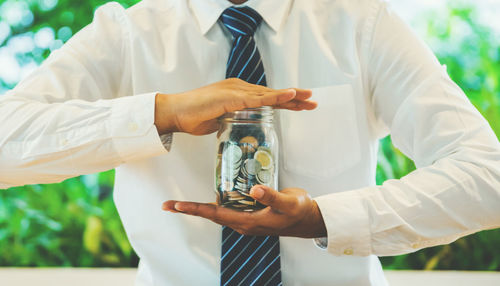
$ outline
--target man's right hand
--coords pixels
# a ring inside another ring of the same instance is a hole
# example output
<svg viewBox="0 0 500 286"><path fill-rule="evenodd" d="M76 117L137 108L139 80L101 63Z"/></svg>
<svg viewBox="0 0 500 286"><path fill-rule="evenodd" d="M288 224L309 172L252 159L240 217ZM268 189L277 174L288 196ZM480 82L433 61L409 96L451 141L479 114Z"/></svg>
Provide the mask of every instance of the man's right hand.
<svg viewBox="0 0 500 286"><path fill-rule="evenodd" d="M195 135L203 135L212 133L219 129L217 118L228 112L263 106L271 106L278 108L293 110L311 110L317 107L317 102L308 100L312 94L310 90L298 89L285 89L277 90L262 86L251 84L239 79L231 78L210 85L186 92L175 94L156 94L155 117L155 124L160 135L173 132L183 132Z"/></svg>

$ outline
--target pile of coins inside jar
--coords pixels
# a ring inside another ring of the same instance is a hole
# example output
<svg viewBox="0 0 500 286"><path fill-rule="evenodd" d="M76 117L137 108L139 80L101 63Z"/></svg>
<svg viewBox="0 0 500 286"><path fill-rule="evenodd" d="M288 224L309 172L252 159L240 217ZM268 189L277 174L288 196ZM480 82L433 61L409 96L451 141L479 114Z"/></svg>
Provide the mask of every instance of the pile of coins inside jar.
<svg viewBox="0 0 500 286"><path fill-rule="evenodd" d="M266 207L250 197L249 192L252 187L257 184L272 186L274 178L274 158L271 150L263 144L259 144L259 140L253 136L246 136L238 140L231 140L237 138L232 138L227 141L220 142L217 155L216 178L216 189L218 204L220 205L243 211L253 211Z"/></svg>

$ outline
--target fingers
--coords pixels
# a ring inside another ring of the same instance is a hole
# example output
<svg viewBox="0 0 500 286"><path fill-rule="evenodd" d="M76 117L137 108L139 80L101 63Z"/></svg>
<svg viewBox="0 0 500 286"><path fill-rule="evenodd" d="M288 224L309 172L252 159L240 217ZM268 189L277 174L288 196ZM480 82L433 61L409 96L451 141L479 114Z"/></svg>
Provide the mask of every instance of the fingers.
<svg viewBox="0 0 500 286"><path fill-rule="evenodd" d="M162 208L163 210L172 212L176 213L180 212L175 209L175 203L178 201L174 201L170 200L171 201L167 201L162 204Z"/></svg>
<svg viewBox="0 0 500 286"><path fill-rule="evenodd" d="M252 84L236 78L225 79L224 83L229 84L229 88L234 91L239 98L238 100L227 96L221 97L224 101L224 108L225 112L232 112L236 110L240 110L246 108L254 108L262 106L272 106L276 108L295 110L312 110L318 105L313 101L308 100L312 95L312 91L307 89L294 88L282 89L274 89L259 85Z"/></svg>
<svg viewBox="0 0 500 286"><path fill-rule="evenodd" d="M318 106L317 102L311 100L307 100L309 95L302 96L302 99L297 98L297 93L293 94L296 89L288 89L286 90L279 90L256 95L251 97L244 97L243 99L245 102L245 107L272 106L275 108L293 110L297 111L304 110L313 110Z"/></svg>
<svg viewBox="0 0 500 286"><path fill-rule="evenodd" d="M181 212L185 214L202 217L213 221L219 224L224 225L236 225L241 224L246 222L251 214L242 212L240 212L219 206L213 203L179 202L181 201L167 201L162 206L163 210L174 212Z"/></svg>
<svg viewBox="0 0 500 286"><path fill-rule="evenodd" d="M308 100L312 95L312 91L307 89L302 89L294 88L295 92L296 90L296 95L293 100L286 102L280 104L274 105L274 108L283 109L287 109L296 111L305 110L312 110L316 108L318 104L314 101L310 100Z"/></svg>
<svg viewBox="0 0 500 286"><path fill-rule="evenodd" d="M263 93L258 93L253 96L249 97L246 102L249 107L270 106L279 105L290 101L294 99L296 95L296 91L293 89L284 89L282 90L275 90Z"/></svg>
<svg viewBox="0 0 500 286"><path fill-rule="evenodd" d="M294 211L298 206L299 201L298 201L296 196L281 193L269 187L262 185L256 185L250 190L250 195L259 202L283 213L289 213Z"/></svg>
<svg viewBox="0 0 500 286"><path fill-rule="evenodd" d="M307 107L313 105L313 101L307 101L312 95L311 90L302 89L294 88L289 89L271 90L257 94L260 98L265 104L263 105L274 105L274 106L283 104L289 102L293 101L297 103L305 103ZM314 109L316 107L309 107L310 109ZM292 93L295 96L291 96ZM306 109L305 107L301 109Z"/></svg>
<svg viewBox="0 0 500 286"><path fill-rule="evenodd" d="M280 230L287 225L286 217L271 210L271 208L267 208L254 212L242 212L219 206L214 203L200 203L190 202L168 201L163 203L162 209L167 211L201 217L212 221L218 224L230 227L241 234L250 235L277 235L279 230Z"/></svg>
<svg viewBox="0 0 500 286"><path fill-rule="evenodd" d="M285 109L297 111L306 110L311 110L315 109L318 105L318 103L310 100L302 101L294 99L294 100L277 105L273 106L274 108L279 109Z"/></svg>
<svg viewBox="0 0 500 286"><path fill-rule="evenodd" d="M295 99L298 100L304 100L309 99L312 95L312 91L308 89L303 89L295 88L293 89L297 92L296 93Z"/></svg>

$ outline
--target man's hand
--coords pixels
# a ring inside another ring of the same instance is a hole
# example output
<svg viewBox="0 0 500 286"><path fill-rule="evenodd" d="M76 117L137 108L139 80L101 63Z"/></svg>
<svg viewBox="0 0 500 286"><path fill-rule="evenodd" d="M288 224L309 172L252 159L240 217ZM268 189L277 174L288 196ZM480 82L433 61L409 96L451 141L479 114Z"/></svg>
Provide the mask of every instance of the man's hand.
<svg viewBox="0 0 500 286"><path fill-rule="evenodd" d="M310 90L296 89L287 89L277 90L262 86L251 84L239 79L231 78L203 87L193 90L177 94L157 94L156 98L155 115L155 124L160 134L175 132L184 132L196 135L203 135L215 132L218 128L217 118L227 112L231 112L248 108L253 108L263 106L272 106L275 108L280 108L294 110L312 110L318 105L314 102L307 99L312 95Z"/></svg>
<svg viewBox="0 0 500 286"><path fill-rule="evenodd" d="M251 190L250 194L252 197L268 207L259 211L251 212L241 212L219 206L213 203L203 203L172 201L172 200L164 202L162 207L164 210L202 217L210 220L221 225L229 226L241 234L250 235L260 235L289 236L307 238L314 238L326 236L326 228L318 206L304 190L296 188L287 188L279 192L266 186L256 185Z"/></svg>

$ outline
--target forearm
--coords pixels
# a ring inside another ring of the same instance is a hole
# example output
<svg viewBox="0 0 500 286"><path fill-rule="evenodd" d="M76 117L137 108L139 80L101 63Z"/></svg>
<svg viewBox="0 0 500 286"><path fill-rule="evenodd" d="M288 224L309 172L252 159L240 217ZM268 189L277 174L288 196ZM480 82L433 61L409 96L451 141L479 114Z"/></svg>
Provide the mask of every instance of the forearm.
<svg viewBox="0 0 500 286"><path fill-rule="evenodd" d="M480 165L451 157L443 159L431 166L420 169L399 180L389 180L381 186L365 188L316 198L322 210L328 230L328 250L334 254L343 255L346 249L351 249L354 255L365 255L374 254L379 256L396 255L412 252L422 248L449 243L465 235L482 230L500 226L500 172L497 164L493 159ZM500 154L496 152L496 159L498 163Z"/></svg>
<svg viewBox="0 0 500 286"><path fill-rule="evenodd" d="M62 103L43 103L29 100L12 93L0 98L0 133L5 135L0 140L0 188L24 184L57 182L73 176L111 169L126 161L162 154L166 151L160 141L154 122L154 104L155 94L150 94L91 102L79 100L72 100Z"/></svg>

